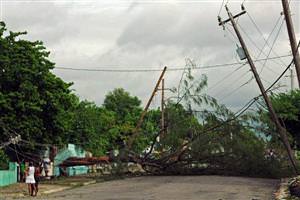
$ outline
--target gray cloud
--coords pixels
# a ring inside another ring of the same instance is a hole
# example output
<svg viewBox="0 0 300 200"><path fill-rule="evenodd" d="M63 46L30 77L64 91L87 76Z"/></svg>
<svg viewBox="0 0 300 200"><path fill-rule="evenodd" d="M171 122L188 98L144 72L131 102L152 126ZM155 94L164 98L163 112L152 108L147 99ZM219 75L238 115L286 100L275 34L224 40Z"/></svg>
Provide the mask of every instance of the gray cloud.
<svg viewBox="0 0 300 200"><path fill-rule="evenodd" d="M184 66L184 60L188 57L193 59L199 66L233 62L238 61L235 53L236 41L229 32L225 32L217 24L217 15L222 1L192 1L169 3L158 1L154 3L139 1L135 2L129 1L103 2L92 1L84 2L60 2L56 1L50 2L14 2L4 1L3 6L3 17L9 28L14 31L28 30L27 38L33 40L42 40L51 51L51 59L60 67L85 68L131 68L135 67L152 68L150 67L161 68L166 65L171 68L177 66ZM81 98L95 101L97 104L101 104L106 93L116 87L123 87L133 94L138 96L145 102L149 96L160 73L112 73L69 71L55 69L54 73L66 81L74 83L73 87ZM236 109L259 92L254 81L244 86L235 93L225 99L221 99L223 94L227 94L247 81L247 77L233 83L231 81L241 76L246 70L234 72L232 79L227 80L209 92L219 98L221 102ZM279 1L253 1L247 0L245 5L265 36L268 37L281 11L281 5ZM236 68L227 68L194 71L197 78L202 73L207 73L209 86L215 84ZM264 42L247 15L243 15L238 21L258 47L262 47ZM285 24L274 47L278 55L287 54L290 50ZM292 1L291 6L296 31L299 39L299 1ZM181 72L167 72L166 77L166 84L171 87L177 85ZM275 79L277 75L265 67L262 73L266 86ZM279 74L285 67L269 61L266 66ZM255 57L259 52L246 35L243 33L252 55ZM240 12L240 1L230 1L229 6L233 13ZM227 18L224 8L221 14L223 19ZM291 58L283 60L286 64ZM268 47L263 51L268 54ZM263 64L258 64L259 71ZM271 45L274 36L270 40Z"/></svg>

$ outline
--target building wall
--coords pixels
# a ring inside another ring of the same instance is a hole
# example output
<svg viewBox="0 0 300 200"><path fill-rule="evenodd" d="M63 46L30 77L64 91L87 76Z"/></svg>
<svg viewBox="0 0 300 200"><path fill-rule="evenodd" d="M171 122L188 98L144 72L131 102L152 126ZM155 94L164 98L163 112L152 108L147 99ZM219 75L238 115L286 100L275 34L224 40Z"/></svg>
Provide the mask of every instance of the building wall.
<svg viewBox="0 0 300 200"><path fill-rule="evenodd" d="M3 186L9 185L15 183L17 183L17 164L15 163L9 163L9 169L7 170L0 170L0 187Z"/></svg>

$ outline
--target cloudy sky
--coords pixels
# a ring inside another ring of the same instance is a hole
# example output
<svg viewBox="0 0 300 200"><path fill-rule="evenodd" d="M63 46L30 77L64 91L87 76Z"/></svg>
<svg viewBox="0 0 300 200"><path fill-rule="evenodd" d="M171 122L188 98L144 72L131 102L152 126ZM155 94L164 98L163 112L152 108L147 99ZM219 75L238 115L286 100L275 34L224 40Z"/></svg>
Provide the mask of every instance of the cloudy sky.
<svg viewBox="0 0 300 200"><path fill-rule="evenodd" d="M237 40L234 35L231 24L227 24L224 31L217 23L218 12L223 19L227 19L227 14L224 7L220 10L223 1L203 0L146 0L142 1L118 0L97 0L55 0L36 1L20 0L1 0L1 20L5 21L9 30L18 31L28 31L27 39L34 40L42 40L51 53L50 57L57 67L85 69L161 69L166 65L169 69L183 67L187 58L192 59L199 68L219 64L241 62L236 53ZM225 0L233 15L241 11L240 6L243 1L248 13L238 19L239 26L251 53L254 59L290 55L290 49L286 26L281 15L282 8L280 0ZM145 104L161 72L100 72L63 70L57 68L53 72L65 81L74 83L73 88L78 96L82 99L87 99L101 105L106 93L117 87L122 87L142 99ZM207 92L215 97L222 103L235 110L259 93L258 88L254 80L250 81L252 76L249 66L233 65L229 66L206 68L193 70L193 74L197 77L205 73L208 77L208 85ZM292 57L285 57L280 59L256 62L259 71L266 87L279 75L290 61ZM291 0L290 5L297 38L300 39L300 0ZM167 87L177 86L182 71L167 71L165 78ZM289 90L291 80L286 76L281 82L281 91ZM159 106L159 99L157 95L152 106ZM264 45L267 38L269 43Z"/></svg>

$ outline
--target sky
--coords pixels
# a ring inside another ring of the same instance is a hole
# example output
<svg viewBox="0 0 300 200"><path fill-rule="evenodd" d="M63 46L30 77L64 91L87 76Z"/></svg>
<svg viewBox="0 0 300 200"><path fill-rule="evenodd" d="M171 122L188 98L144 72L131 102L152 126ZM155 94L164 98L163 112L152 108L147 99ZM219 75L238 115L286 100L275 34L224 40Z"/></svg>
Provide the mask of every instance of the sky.
<svg viewBox="0 0 300 200"><path fill-rule="evenodd" d="M223 27L218 25L217 16L220 15L223 20L228 18L224 5L225 3L234 15L240 12L242 2L247 12L238 18L237 23L254 60L282 56L286 57L256 62L256 66L265 86L268 87L285 68L292 59L290 45L285 23L281 14L282 9L281 0L221 0L217 1L199 0L143 0L138 1L124 0L76 0L33 0L1 0L0 5L0 17L6 24L8 29L14 31L27 31L28 33L24 38L31 40L41 40L50 52L50 60L56 63L57 68L52 71L66 82L73 82L72 90L82 99L93 101L98 105L102 104L106 94L116 88L122 87L133 95L139 97L145 106L161 71L141 72L114 72L65 70L60 68L91 69L109 69L113 70L126 69L162 69L166 65L168 69L184 67L187 59L191 59L200 69L191 70L197 79L204 74L208 77L208 86L205 91L233 110L237 110L251 99L259 94L259 89L253 78L249 65L229 65L207 68L209 66L241 62L236 52L238 41L229 22ZM300 0L291 0L290 5L297 39L300 39ZM167 71L165 75L165 84L167 88L178 86L182 71ZM289 90L291 86L291 81L290 77L284 77L280 82L281 87L275 91L282 92ZM160 97L158 93L150 107L159 107ZM173 95L166 90L166 98ZM297 85L294 77L295 86Z"/></svg>

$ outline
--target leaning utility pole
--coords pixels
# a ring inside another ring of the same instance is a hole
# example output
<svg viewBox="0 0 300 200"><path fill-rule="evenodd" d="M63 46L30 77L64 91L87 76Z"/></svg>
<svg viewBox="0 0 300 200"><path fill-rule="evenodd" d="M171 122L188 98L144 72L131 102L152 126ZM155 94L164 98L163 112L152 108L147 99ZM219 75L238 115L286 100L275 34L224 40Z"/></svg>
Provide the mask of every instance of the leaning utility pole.
<svg viewBox="0 0 300 200"><path fill-rule="evenodd" d="M268 108L272 121L275 123L277 130L279 133L283 143L287 151L288 155L288 156L293 167L295 173L298 174L296 163L292 150L287 137L286 131L281 125L277 115L276 114L271 102L267 94L259 76L257 72L256 68L245 43L234 20L234 18L239 16L246 12L244 9L243 12L239 14L234 17L233 17L226 4L225 6L229 19L222 22L220 18L219 19L219 25L223 25L227 22L230 21L233 27L242 47L247 58L249 64L253 73L262 95Z"/></svg>
<svg viewBox="0 0 300 200"><path fill-rule="evenodd" d="M286 24L290 42L292 53L293 54L295 67L298 81L298 85L300 88L300 60L299 53L297 50L297 43L295 33L290 11L289 4L288 0L282 0L283 11L285 18Z"/></svg>
<svg viewBox="0 0 300 200"><path fill-rule="evenodd" d="M139 130L141 126L148 109L156 92L157 91L161 81L162 81L164 75L167 69L167 67L165 66L156 84L148 101L142 113L134 131L131 137L132 138L129 138L127 146L129 150L130 149L131 149L133 143L135 138L139 132Z"/></svg>

